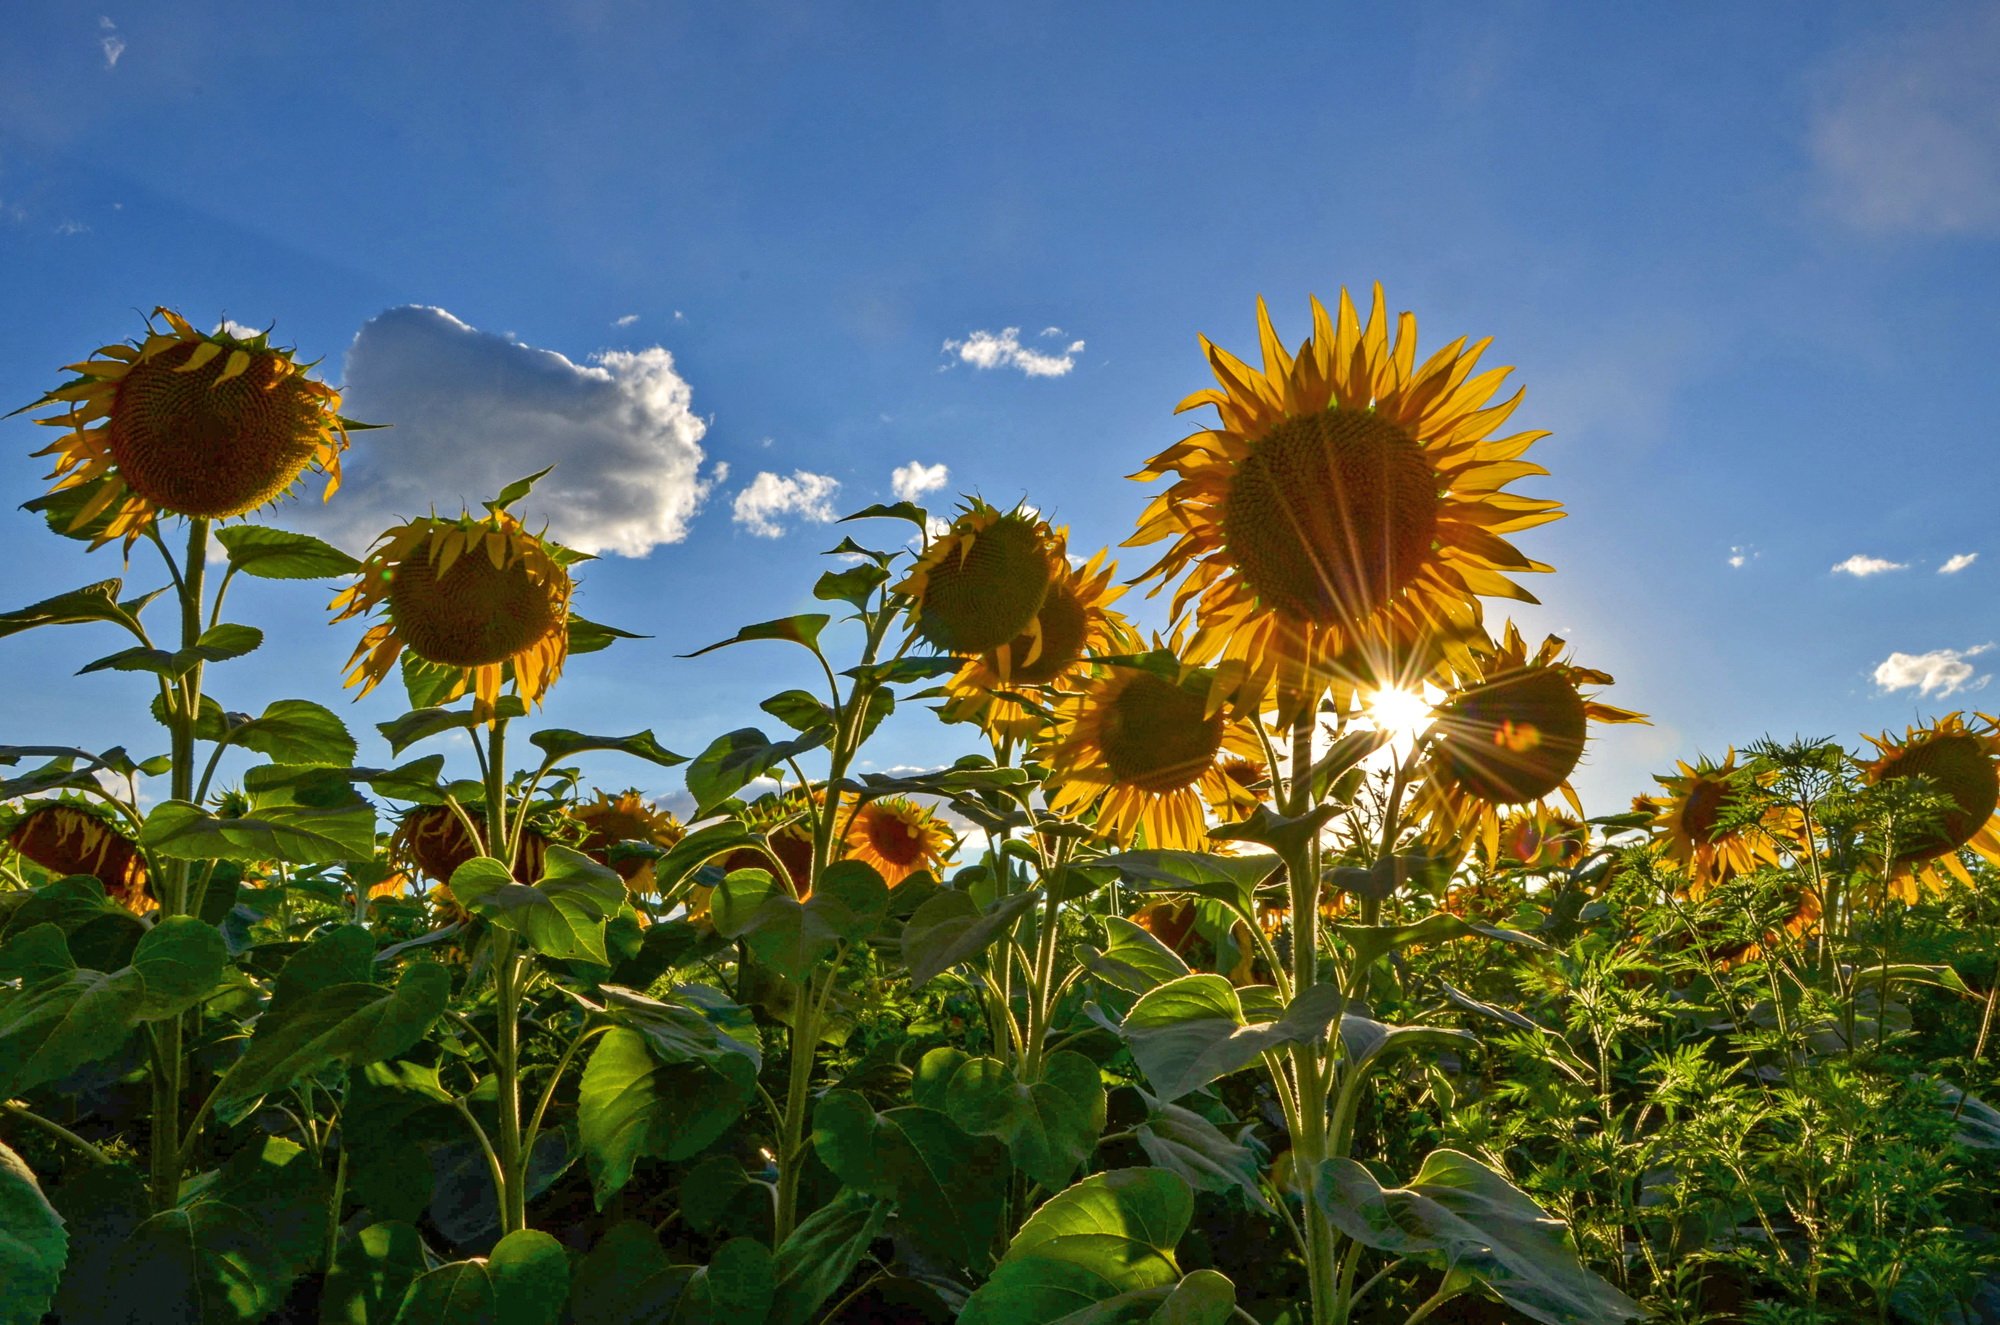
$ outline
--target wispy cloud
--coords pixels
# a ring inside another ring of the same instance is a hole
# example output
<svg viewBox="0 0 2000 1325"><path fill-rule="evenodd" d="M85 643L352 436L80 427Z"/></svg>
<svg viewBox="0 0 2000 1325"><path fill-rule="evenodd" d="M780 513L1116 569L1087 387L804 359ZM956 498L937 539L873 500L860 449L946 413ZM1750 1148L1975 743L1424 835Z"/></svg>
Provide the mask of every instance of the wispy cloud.
<svg viewBox="0 0 2000 1325"><path fill-rule="evenodd" d="M1914 688L1924 697L1947 697L1958 692L1983 688L1991 679L1990 674L1979 675L1970 660L1990 651L1995 645L1988 643L1961 650L1940 649L1921 654L1893 653L1875 668L1874 681L1883 694Z"/></svg>
<svg viewBox="0 0 2000 1325"><path fill-rule="evenodd" d="M733 520L758 536L777 539L785 534L787 517L813 523L829 523L836 517L830 501L841 485L832 477L800 470L787 477L766 471L758 473L750 484L734 497Z"/></svg>
<svg viewBox="0 0 2000 1325"><path fill-rule="evenodd" d="M615 319L613 325L620 328L627 328L639 322L639 314L633 313L620 316Z"/></svg>
<svg viewBox="0 0 2000 1325"><path fill-rule="evenodd" d="M1860 578L1907 568L1907 563L1898 563L1887 559L1860 554L1856 554L1831 567L1832 572L1848 574Z"/></svg>
<svg viewBox="0 0 2000 1325"><path fill-rule="evenodd" d="M1810 130L1810 147L1818 172L1822 205L1855 228L1881 233L1951 234L2000 232L2000 8L1982 4L1888 40L1872 39L1867 49L1826 70Z"/></svg>
<svg viewBox="0 0 2000 1325"><path fill-rule="evenodd" d="M110 69L115 68L128 46L113 20L107 16L101 16L99 20L99 42L106 68Z"/></svg>
<svg viewBox="0 0 2000 1325"><path fill-rule="evenodd" d="M692 410L692 390L664 348L599 353L587 363L470 326L442 309L411 305L387 310L363 326L346 356L343 413L393 428L354 434L339 500L323 506L316 500L295 503L284 518L356 547L397 521L437 507L455 514L460 500L476 506L515 478L555 465L520 507L524 520L549 522L552 536L583 551L639 557L658 545L682 541L710 488L699 476L707 423Z"/></svg>
<svg viewBox="0 0 2000 1325"><path fill-rule="evenodd" d="M892 476L893 491L899 500L914 502L927 493L943 488L948 481L949 473L946 464L925 465L917 460L894 469Z"/></svg>
<svg viewBox="0 0 2000 1325"><path fill-rule="evenodd" d="M1938 567L1937 574L1955 574L1972 565L1977 559L1979 553L1960 553L1952 556Z"/></svg>
<svg viewBox="0 0 2000 1325"><path fill-rule="evenodd" d="M1742 568L1750 560L1760 555L1749 545L1731 545L1726 563L1733 568Z"/></svg>
<svg viewBox="0 0 2000 1325"><path fill-rule="evenodd" d="M1076 357L1086 348L1082 339L1071 341L1061 354L1046 353L1021 345L1019 327L1007 327L997 334L986 330L975 330L962 339L944 340L941 352L981 370L1012 367L1029 377L1061 377L1074 370ZM1059 335L1061 329L1049 328L1044 334L1053 331Z"/></svg>

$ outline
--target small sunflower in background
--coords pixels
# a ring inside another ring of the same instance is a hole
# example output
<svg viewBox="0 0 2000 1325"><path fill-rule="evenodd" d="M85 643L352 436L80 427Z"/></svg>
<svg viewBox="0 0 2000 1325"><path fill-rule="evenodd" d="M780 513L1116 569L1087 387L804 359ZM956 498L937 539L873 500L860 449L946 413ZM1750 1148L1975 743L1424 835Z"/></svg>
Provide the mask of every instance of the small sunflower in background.
<svg viewBox="0 0 2000 1325"><path fill-rule="evenodd" d="M1095 807L1098 834L1123 846L1200 850L1207 842L1204 803L1228 802L1234 792L1221 764L1226 757L1254 759L1262 752L1249 725L1228 710L1209 710L1210 680L1201 672L1180 667L1178 678L1166 673L1174 669L1115 665L1057 704L1055 725L1045 733L1041 760L1049 767L1048 804L1053 814L1075 818Z"/></svg>
<svg viewBox="0 0 2000 1325"><path fill-rule="evenodd" d="M530 704L539 705L565 665L572 584L567 565L579 555L526 531L515 517L495 505L485 517L419 518L385 532L366 558L354 582L330 603L336 623L380 609L387 617L368 627L349 662L348 686L360 685L363 696L384 678L405 648L423 661L459 672L446 701L472 691L477 713L490 716L510 668L516 691Z"/></svg>
<svg viewBox="0 0 2000 1325"><path fill-rule="evenodd" d="M36 421L67 432L36 455L54 456L53 492L87 488L82 505L70 518L69 533L93 526L92 547L121 538L128 546L154 526L161 514L217 519L244 515L288 495L308 465L327 474L326 498L337 491L348 429L363 427L339 416L340 392L311 378L290 350L272 347L267 333L245 338L223 331L199 333L177 313L163 307L154 312L168 327L131 343L102 346L92 358L69 367L81 376L49 392L28 408L65 405L63 412Z"/></svg>
<svg viewBox="0 0 2000 1325"><path fill-rule="evenodd" d="M846 823L843 858L864 863L875 869L892 888L920 870L938 878L955 843L955 834L932 810L905 797L885 797L862 804Z"/></svg>
<svg viewBox="0 0 2000 1325"><path fill-rule="evenodd" d="M762 836L770 854L750 848L739 849L724 856L720 863L724 873L756 868L770 873L801 900L810 895L814 837L814 813L827 814L827 793L823 787L813 787L809 793L798 789L763 796L738 811L735 817L751 831ZM842 793L831 812L838 816L850 808L849 797ZM773 867L773 855L782 867L782 878Z"/></svg>
<svg viewBox="0 0 2000 1325"><path fill-rule="evenodd" d="M1588 846L1589 829L1582 819L1538 804L1508 814L1500 819L1497 838L1497 853L1486 856L1489 867L1510 863L1529 869L1567 868L1580 862Z"/></svg>
<svg viewBox="0 0 2000 1325"><path fill-rule="evenodd" d="M649 890L652 884L652 861L640 855L611 860L610 848L624 842L636 842L669 849L684 838L686 830L677 817L650 804L637 789L627 789L613 799L598 789L590 802L573 807L569 815L586 831L578 849L592 859L615 870L629 887L638 891Z"/></svg>
<svg viewBox="0 0 2000 1325"><path fill-rule="evenodd" d="M103 885L107 896L135 914L144 915L158 908L150 893L145 862L136 844L94 809L72 801L54 800L27 804L6 833L6 841L17 854L58 878L73 876L95 876Z"/></svg>
<svg viewBox="0 0 2000 1325"><path fill-rule="evenodd" d="M1004 513L975 498L924 551L908 574L891 591L907 599L913 628L928 643L948 653L971 654L1007 649L1010 657L1027 664L1040 647L1039 613L1062 559L1058 538L1045 522L1023 506Z"/></svg>
<svg viewBox="0 0 2000 1325"><path fill-rule="evenodd" d="M1509 621L1501 640L1487 649L1456 687L1435 705L1418 805L1447 840L1480 843L1490 860L1499 854L1501 808L1534 804L1557 792L1580 818L1585 812L1568 779L1581 760L1591 722L1644 723L1643 715L1600 702L1582 687L1613 683L1609 674L1576 666L1563 658L1564 641L1550 635L1531 657L1516 626Z"/></svg>
<svg viewBox="0 0 2000 1325"><path fill-rule="evenodd" d="M1738 769L1733 747L1720 764L1700 757L1694 766L1677 760L1679 774L1656 777L1666 795L1635 797L1634 808L1654 814L1652 827L1665 858L1679 867L1688 879L1687 896L1698 900L1723 881L1778 861L1785 817L1780 810L1766 816L1761 823L1743 823L1723 828L1723 817L1731 802L1754 789L1755 777L1746 769Z"/></svg>
<svg viewBox="0 0 2000 1325"><path fill-rule="evenodd" d="M1894 857L1890 891L1906 902L1916 902L1921 882L1937 883L1940 870L1970 886L1974 882L1959 853L1966 849L2000 865L2000 821L1994 814L2000 803L2000 719L1979 712L1973 715L1980 726L1968 724L1963 713L1952 713L1924 727L1910 727L1900 740L1888 734L1866 738L1877 748L1878 758L1861 763L1862 774L1871 785L1912 777L1923 777L1933 791L1950 798L1953 807L1945 811L1936 826L1905 847Z"/></svg>
<svg viewBox="0 0 2000 1325"><path fill-rule="evenodd" d="M1266 698L1284 723L1310 712L1346 654L1421 636L1462 637L1478 622L1482 595L1534 600L1508 576L1551 569L1520 554L1502 536L1559 518L1559 503L1501 492L1514 479L1546 472L1520 458L1544 432L1495 436L1521 397L1490 403L1509 369L1474 371L1487 342L1454 341L1417 366L1415 318L1402 313L1392 334L1379 285L1365 327L1344 289L1334 316L1313 299L1313 332L1294 355L1285 349L1259 300L1262 372L1202 339L1202 345L1220 385L1188 396L1177 410L1214 406L1220 422L1154 457L1135 479L1177 478L1149 504L1129 545L1174 541L1146 576L1165 585L1185 573L1172 599L1177 622L1193 606L1189 661L1214 666L1218 691L1243 706Z"/></svg>
<svg viewBox="0 0 2000 1325"><path fill-rule="evenodd" d="M1251 816L1259 805L1264 804L1271 792L1271 778L1269 769L1261 759L1241 754L1227 754L1216 763L1220 778L1205 794L1210 810L1224 821L1241 821Z"/></svg>
<svg viewBox="0 0 2000 1325"><path fill-rule="evenodd" d="M1124 591L1112 583L1117 564L1105 562L1109 550L1102 550L1081 567L1071 565L1061 552L1063 531L1057 533L1055 569L1033 625L997 648L972 657L948 683L943 715L953 721L975 721L996 738L1030 740L1045 721L1044 716L1009 694L1015 691L1061 687L1084 673L1092 656L1119 651L1129 645L1132 631L1122 615L1108 606Z"/></svg>

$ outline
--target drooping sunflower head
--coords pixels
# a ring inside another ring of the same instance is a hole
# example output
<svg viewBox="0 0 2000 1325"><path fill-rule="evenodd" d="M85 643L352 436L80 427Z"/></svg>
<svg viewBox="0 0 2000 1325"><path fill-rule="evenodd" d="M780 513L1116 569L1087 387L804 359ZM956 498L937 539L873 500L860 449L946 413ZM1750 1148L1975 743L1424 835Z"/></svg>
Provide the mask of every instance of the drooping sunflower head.
<svg viewBox="0 0 2000 1325"><path fill-rule="evenodd" d="M993 735L1019 740L1031 738L1042 724L1044 716L1008 695L1025 691L1059 689L1083 675L1092 656L1117 651L1131 642L1131 631L1123 616L1109 606L1124 590L1111 582L1117 566L1101 551L1082 567L1072 566L1062 554L1061 533L1057 533L1055 569L1034 623L1007 643L971 658L947 684L948 696L943 712L950 721L976 721Z"/></svg>
<svg viewBox="0 0 2000 1325"><path fill-rule="evenodd" d="M350 660L346 683L365 694L381 681L405 648L423 661L459 672L449 699L472 690L478 712L491 713L509 668L519 695L537 706L560 673L566 657L572 582L565 563L576 555L525 530L514 516L496 508L482 518L419 518L382 534L352 584L329 604L336 622L381 609L387 618L368 627Z"/></svg>
<svg viewBox="0 0 2000 1325"><path fill-rule="evenodd" d="M586 831L578 849L593 859L616 870L629 886L651 885L650 860L637 856L612 861L609 850L618 843L637 842L670 849L685 836L685 829L676 816L649 803L637 789L628 789L613 799L598 789L590 802L575 807L570 814Z"/></svg>
<svg viewBox="0 0 2000 1325"><path fill-rule="evenodd" d="M1752 791L1755 778L1748 770L1738 768L1733 747L1720 764L1701 757L1693 766L1677 760L1679 773L1657 777L1666 795L1635 799L1634 806L1654 813L1653 829L1665 858L1679 866L1688 879L1687 895L1698 899L1724 880L1778 861L1787 816L1780 810L1767 814L1758 822L1738 824L1728 812L1733 801Z"/></svg>
<svg viewBox="0 0 2000 1325"><path fill-rule="evenodd" d="M1057 537L1047 524L1024 506L1004 513L974 498L942 535L932 539L907 576L892 589L907 600L914 630L936 648L952 653L974 654L1003 649L1016 650L1025 664L1039 648L1039 614L1061 559Z"/></svg>
<svg viewBox="0 0 2000 1325"><path fill-rule="evenodd" d="M844 858L870 864L891 887L921 870L938 877L953 846L952 830L927 807L903 797L888 797L867 802L853 813L844 838Z"/></svg>
<svg viewBox="0 0 2000 1325"><path fill-rule="evenodd" d="M2000 821L1994 814L2000 803L2000 720L1985 714L1974 714L1977 725L1967 722L1964 713L1952 713L1927 726L1909 728L1900 740L1888 734L1867 738L1878 750L1878 758L1861 764L1863 773L1870 785L1914 777L1923 778L1932 791L1950 799L1951 804L1928 831L1901 845L1894 862L1901 894L1914 901L1912 879L1935 865L1970 885L1971 877L1958 853L1968 849L2000 865Z"/></svg>
<svg viewBox="0 0 2000 1325"><path fill-rule="evenodd" d="M851 806L847 793L842 793L831 811L827 809L827 793L822 786L807 792L797 789L766 795L738 811L736 818L763 838L767 852L745 847L727 854L720 862L724 872L756 868L772 873L780 885L788 886L801 900L811 894L815 816L832 813L838 828Z"/></svg>
<svg viewBox="0 0 2000 1325"><path fill-rule="evenodd" d="M448 883L456 869L482 853L479 845L450 805L417 805L404 813L389 845L389 859L401 871L419 873L441 884ZM541 877L548 836L532 826L522 831L520 849L513 866L515 879L530 884ZM485 815L469 807L464 813L483 837L485 833Z"/></svg>
<svg viewBox="0 0 2000 1325"><path fill-rule="evenodd" d="M1199 672L1177 667L1168 654L1155 653L1159 666L1115 665L1058 703L1053 729L1045 733L1041 759L1049 768L1049 808L1058 815L1076 817L1095 807L1098 834L1124 846L1139 840L1152 848L1197 849L1206 845L1205 801L1226 803L1232 793L1220 763L1227 756L1255 758L1260 750L1249 727L1227 709L1209 709L1209 679Z"/></svg>
<svg viewBox="0 0 2000 1325"><path fill-rule="evenodd" d="M104 886L106 895L134 913L144 915L158 907L150 893L145 862L135 843L93 809L71 801L52 800L26 805L6 834L6 842L21 856L57 877L85 875L97 878Z"/></svg>
<svg viewBox="0 0 2000 1325"><path fill-rule="evenodd" d="M80 375L31 405L63 407L38 423L66 430L61 438L36 454L54 457L53 491L90 487L90 494L68 525L73 532L108 516L92 537L94 547L121 537L129 546L164 514L211 519L245 515L288 494L309 464L327 473L327 498L337 489L349 422L339 416L340 392L311 378L290 350L272 347L266 334L243 338L224 330L202 334L171 309L157 308L166 327L131 343L102 346L92 358L69 367Z"/></svg>
<svg viewBox="0 0 2000 1325"><path fill-rule="evenodd" d="M1509 622L1499 642L1489 642L1437 705L1424 757L1424 783L1417 800L1422 813L1429 815L1439 840L1482 845L1490 860L1498 857L1501 807L1531 805L1559 791L1579 818L1584 811L1568 779L1582 758L1590 722L1645 722L1643 715L1602 703L1582 687L1613 681L1606 673L1576 666L1561 657L1565 642L1550 635L1531 657L1516 626Z"/></svg>
<svg viewBox="0 0 2000 1325"><path fill-rule="evenodd" d="M1417 366L1414 317L1404 313L1392 334L1379 285L1365 327L1344 289L1334 316L1313 299L1313 332L1294 354L1285 349L1259 300L1262 372L1202 339L1219 386L1190 395L1178 409L1214 406L1220 421L1153 458L1137 479L1178 478L1149 505L1130 544L1174 541L1146 576L1165 584L1187 571L1173 598L1175 617L1194 605L1190 660L1216 664L1218 685L1242 702L1269 696L1283 722L1311 710L1340 655L1367 641L1460 634L1478 621L1481 595L1532 599L1507 574L1550 569L1521 555L1501 536L1558 518L1558 503L1502 493L1515 478L1546 472L1519 458L1543 432L1492 438L1521 398L1489 403L1509 369L1473 371L1488 342L1454 341Z"/></svg>

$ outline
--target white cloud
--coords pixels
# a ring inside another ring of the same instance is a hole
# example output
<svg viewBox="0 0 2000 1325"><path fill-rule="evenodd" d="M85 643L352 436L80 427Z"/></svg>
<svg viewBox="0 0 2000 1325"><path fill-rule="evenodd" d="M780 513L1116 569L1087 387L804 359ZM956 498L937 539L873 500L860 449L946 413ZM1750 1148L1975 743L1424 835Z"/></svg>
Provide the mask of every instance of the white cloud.
<svg viewBox="0 0 2000 1325"><path fill-rule="evenodd" d="M324 507L313 497L288 507L286 518L358 549L383 529L432 508L455 515L462 503L475 510L507 483L553 464L555 468L515 510L534 527L547 520L551 536L582 551L640 557L661 544L681 541L710 488L699 476L706 422L691 410L691 389L664 348L603 352L586 364L467 325L442 309L412 305L389 309L363 326L346 355L343 414L390 428L353 434L341 492Z"/></svg>
<svg viewBox="0 0 2000 1325"><path fill-rule="evenodd" d="M766 471L758 473L750 485L734 496L733 519L756 535L769 538L781 537L787 530L781 519L788 516L815 523L829 523L836 517L830 501L840 486L837 479L800 470L787 477Z"/></svg>
<svg viewBox="0 0 2000 1325"><path fill-rule="evenodd" d="M73 220L66 220L55 226L55 233L64 236L72 236L91 232L91 227L85 223Z"/></svg>
<svg viewBox="0 0 2000 1325"><path fill-rule="evenodd" d="M1074 341L1060 356L1040 352L1020 344L1020 327L1006 327L999 333L976 329L963 339L948 339L943 342L941 353L956 355L957 360L983 370L1004 367L1013 368L1030 377L1058 377L1068 374L1075 367L1075 355L1082 352L1084 342Z"/></svg>
<svg viewBox="0 0 2000 1325"><path fill-rule="evenodd" d="M114 22L107 15L99 19L99 42L107 70L115 67L127 47Z"/></svg>
<svg viewBox="0 0 2000 1325"><path fill-rule="evenodd" d="M892 475L893 491L899 500L915 501L926 493L943 488L948 481L948 467L942 463L927 466L917 461L895 468Z"/></svg>
<svg viewBox="0 0 2000 1325"><path fill-rule="evenodd" d="M1064 330L1059 326L1051 325L1041 329L1040 336L1046 338L1052 338L1061 336Z"/></svg>
<svg viewBox="0 0 2000 1325"><path fill-rule="evenodd" d="M1733 551L1728 560L1728 564L1733 568L1741 568L1746 562L1747 558L1742 552Z"/></svg>
<svg viewBox="0 0 2000 1325"><path fill-rule="evenodd" d="M1991 233L2000 229L2000 8L1974 5L1946 21L1910 31L1890 40L1872 39L1867 48L1824 73L1809 139L1825 207L1848 223L1866 231L1934 234Z"/></svg>
<svg viewBox="0 0 2000 1325"><path fill-rule="evenodd" d="M639 319L639 315L635 313L623 315L615 319L614 324L616 327L623 328L629 327L635 324Z"/></svg>
<svg viewBox="0 0 2000 1325"><path fill-rule="evenodd" d="M1938 574L1955 574L1972 565L1978 557L1978 553L1961 553L1952 556L1938 567Z"/></svg>
<svg viewBox="0 0 2000 1325"><path fill-rule="evenodd" d="M1858 578L1907 568L1907 563L1898 563L1885 559L1858 553L1831 567L1832 572L1849 574Z"/></svg>
<svg viewBox="0 0 2000 1325"><path fill-rule="evenodd" d="M1990 675L1975 676L1976 668L1967 660L1986 653L1994 647L1990 642L1962 650L1941 649L1918 655L1895 652L1876 667L1873 676L1877 687L1885 693L1914 688L1924 697L1947 697L1962 690L1975 690L1984 687L1990 679Z"/></svg>

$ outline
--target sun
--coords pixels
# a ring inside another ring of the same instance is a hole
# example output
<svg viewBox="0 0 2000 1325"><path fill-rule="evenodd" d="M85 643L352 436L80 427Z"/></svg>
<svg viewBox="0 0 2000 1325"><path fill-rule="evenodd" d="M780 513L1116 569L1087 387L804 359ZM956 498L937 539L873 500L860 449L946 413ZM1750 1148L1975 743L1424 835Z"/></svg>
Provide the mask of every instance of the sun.
<svg viewBox="0 0 2000 1325"><path fill-rule="evenodd" d="M1436 717L1432 701L1417 691L1397 688L1377 690L1364 696L1364 706L1367 717L1377 730L1389 733L1393 741L1400 743L1413 742L1431 727Z"/></svg>

